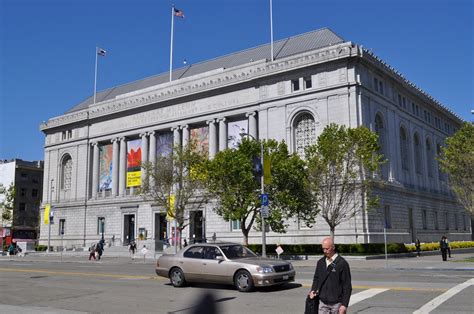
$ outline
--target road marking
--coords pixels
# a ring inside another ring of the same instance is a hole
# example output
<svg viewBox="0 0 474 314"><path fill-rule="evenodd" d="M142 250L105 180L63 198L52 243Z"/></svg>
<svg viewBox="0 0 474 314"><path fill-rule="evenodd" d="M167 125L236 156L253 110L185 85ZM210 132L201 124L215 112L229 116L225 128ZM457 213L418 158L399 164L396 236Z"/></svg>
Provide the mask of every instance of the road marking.
<svg viewBox="0 0 474 314"><path fill-rule="evenodd" d="M415 314L429 313L447 300L455 295L464 289L470 286L470 285L474 285L474 278L471 279L463 283L457 285L453 287L444 293L430 301L417 310L412 313Z"/></svg>
<svg viewBox="0 0 474 314"><path fill-rule="evenodd" d="M444 292L448 290L449 289L443 288L417 288L405 287L401 287L393 286L395 287L387 286L357 285L353 285L352 288L355 289L365 290L368 289L384 289L398 291L435 291ZM312 283L303 283L299 282L305 287L312 287Z"/></svg>
<svg viewBox="0 0 474 314"><path fill-rule="evenodd" d="M12 272L35 273L39 273L55 275L72 275L76 276L99 277L111 278L124 279L144 279L159 280L164 278L145 276L130 275L116 274L91 273L79 272L70 272L52 271L37 269L20 269L4 268L0 268L0 271Z"/></svg>
<svg viewBox="0 0 474 314"><path fill-rule="evenodd" d="M365 290L361 292L355 294L351 296L349 306L351 306L359 302L372 297L376 295L386 291L390 289L382 288L373 288L371 289Z"/></svg>

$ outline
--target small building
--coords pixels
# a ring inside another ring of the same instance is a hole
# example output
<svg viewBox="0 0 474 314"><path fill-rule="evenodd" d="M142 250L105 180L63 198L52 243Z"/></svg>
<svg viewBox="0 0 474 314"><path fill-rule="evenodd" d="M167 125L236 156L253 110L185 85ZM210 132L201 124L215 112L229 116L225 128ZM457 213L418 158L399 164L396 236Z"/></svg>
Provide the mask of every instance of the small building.
<svg viewBox="0 0 474 314"><path fill-rule="evenodd" d="M463 121L447 107L438 102L373 53L350 41L346 41L327 27L274 42L275 55L272 61L269 44L241 51L174 70L170 82L168 72L98 92L96 104L92 96L73 107L64 114L50 119L41 125L45 138L45 180L47 187L43 193L43 200L54 205L57 224L52 226L52 246L59 241L62 227L66 245L85 245L104 236L107 240L114 237L116 243L125 245L140 235L147 247L153 247L155 240L163 240L173 235L173 225L166 220L166 211L137 195L136 180L126 180L138 174L132 162L139 154L141 161L153 160L169 144L181 145L196 139L212 158L219 151L235 145L234 140L242 130L258 139L272 138L287 143L291 151L303 155L305 147L315 142L326 125L333 122L351 127L366 126L379 134L382 151L388 161L382 168L381 178L385 184L374 192L380 196L381 206L375 211L362 211L351 220L337 227L335 236L338 243L364 243L383 242L383 227L388 227L389 241L412 242L418 237L423 241L436 241L445 233L452 240L469 240L471 231L469 215L457 202L447 183L447 176L439 170L436 158L446 137L452 135ZM239 222L227 222L213 212L212 203L203 208L186 212L191 222L181 236L189 240L207 238L216 233L218 239L242 242ZM297 220L292 220L285 235L268 231L267 243L317 243L329 233L329 226L320 218L314 227L308 228ZM249 243L260 243L261 233L252 230L249 236ZM46 232L41 232L41 242L46 243ZM41 224L42 231L49 226Z"/></svg>

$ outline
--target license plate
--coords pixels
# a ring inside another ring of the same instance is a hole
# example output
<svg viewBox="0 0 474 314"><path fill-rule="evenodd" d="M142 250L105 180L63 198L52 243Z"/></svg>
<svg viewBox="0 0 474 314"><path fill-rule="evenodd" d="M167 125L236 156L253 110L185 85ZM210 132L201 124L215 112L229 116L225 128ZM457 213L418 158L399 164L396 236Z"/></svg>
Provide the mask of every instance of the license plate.
<svg viewBox="0 0 474 314"><path fill-rule="evenodd" d="M284 275L282 279L284 280L288 280L289 276L288 275Z"/></svg>

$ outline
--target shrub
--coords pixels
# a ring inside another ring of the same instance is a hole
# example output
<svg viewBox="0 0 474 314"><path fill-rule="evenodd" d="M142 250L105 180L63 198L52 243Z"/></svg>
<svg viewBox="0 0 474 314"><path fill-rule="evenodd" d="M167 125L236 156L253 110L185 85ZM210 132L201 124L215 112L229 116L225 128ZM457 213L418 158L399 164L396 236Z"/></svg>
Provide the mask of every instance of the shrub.
<svg viewBox="0 0 474 314"><path fill-rule="evenodd" d="M35 247L35 251L45 251L47 250L47 246L45 245L36 245Z"/></svg>

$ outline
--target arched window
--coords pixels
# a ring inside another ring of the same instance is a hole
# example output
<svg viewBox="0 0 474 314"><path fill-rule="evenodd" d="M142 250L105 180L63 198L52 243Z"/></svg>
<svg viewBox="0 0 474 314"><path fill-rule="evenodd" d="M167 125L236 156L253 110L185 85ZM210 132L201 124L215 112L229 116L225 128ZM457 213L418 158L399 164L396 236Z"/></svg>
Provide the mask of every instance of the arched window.
<svg viewBox="0 0 474 314"><path fill-rule="evenodd" d="M400 154L402 169L405 170L409 170L408 148L408 139L406 131L402 126L400 129Z"/></svg>
<svg viewBox="0 0 474 314"><path fill-rule="evenodd" d="M427 168L427 173L429 177L433 177L433 153L431 145L431 142L429 138L427 138L426 141L426 152L427 160L426 164Z"/></svg>
<svg viewBox="0 0 474 314"><path fill-rule="evenodd" d="M65 155L63 158L61 165L61 182L60 186L62 190L69 190L71 187L72 166L72 159L69 155Z"/></svg>
<svg viewBox="0 0 474 314"><path fill-rule="evenodd" d="M421 174L422 172L422 161L421 148L421 144L418 133L415 133L414 136L414 143L413 141L414 148L415 168L416 173Z"/></svg>
<svg viewBox="0 0 474 314"><path fill-rule="evenodd" d="M294 124L295 151L301 158L305 158L305 148L315 143L316 141L316 124L313 116L309 113L303 113L296 118Z"/></svg>

